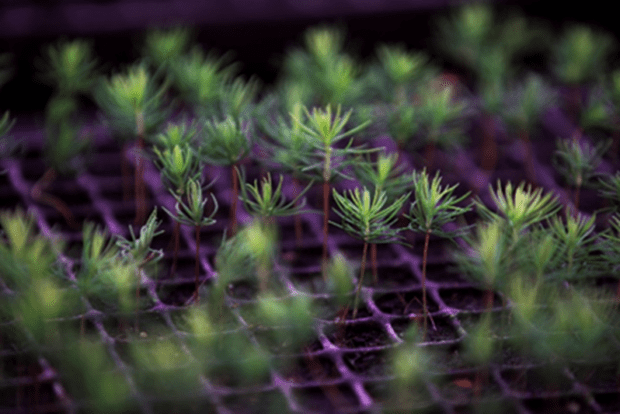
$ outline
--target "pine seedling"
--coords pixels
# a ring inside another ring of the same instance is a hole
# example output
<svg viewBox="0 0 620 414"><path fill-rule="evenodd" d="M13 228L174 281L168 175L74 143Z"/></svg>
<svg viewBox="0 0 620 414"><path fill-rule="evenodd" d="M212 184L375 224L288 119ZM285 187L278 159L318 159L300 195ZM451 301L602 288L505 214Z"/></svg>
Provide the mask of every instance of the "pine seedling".
<svg viewBox="0 0 620 414"><path fill-rule="evenodd" d="M602 143L594 146L586 142L580 143L576 137L569 140L558 139L556 142L556 150L553 155L552 162L557 171L564 176L569 185L574 186L574 199L575 215L579 208L579 197L582 186L587 186L596 175L595 171L602 159L602 155L610 145L610 142Z"/></svg>
<svg viewBox="0 0 620 414"><path fill-rule="evenodd" d="M603 253L601 257L604 263L611 267L610 273L616 275L620 264L620 217L617 213L610 217L608 221L610 228L601 233L601 246ZM620 279L619 279L616 292L616 303L620 303Z"/></svg>
<svg viewBox="0 0 620 414"><path fill-rule="evenodd" d="M579 280L585 276L584 272L591 272L590 266L586 264L590 254L593 250L596 237L591 234L594 232L596 216L592 215L589 219L581 214L570 215L568 209L566 209L564 221L557 216L551 217L549 221L549 227L555 236L562 259L562 271L555 277L560 277L562 281L575 280Z"/></svg>
<svg viewBox="0 0 620 414"><path fill-rule="evenodd" d="M223 97L223 89L236 70L236 65L230 64L229 54L218 58L210 54L206 56L200 49L193 49L190 53L172 61L169 70L173 85L179 90L184 100L198 107L197 111L208 116L219 115L219 105Z"/></svg>
<svg viewBox="0 0 620 414"><path fill-rule="evenodd" d="M222 92L222 113L230 115L239 125L249 119L251 114L252 104L258 93L260 85L258 79L252 78L246 81L241 77L237 77L230 83L225 85Z"/></svg>
<svg viewBox="0 0 620 414"><path fill-rule="evenodd" d="M300 160L303 164L302 172L311 172L323 180L323 238L322 271L323 277L326 278L325 267L327 260L327 251L328 235L330 182L335 176L349 178L341 170L355 161L350 156L365 154L376 151L372 149L364 149L360 147L352 147L353 139L352 137L344 149L335 148L335 144L347 137L356 134L368 125L368 123L361 124L343 133L353 111L351 109L341 117L341 107L337 106L336 113L332 115L331 105L327 105L326 109L314 108L311 113L304 107L306 122L298 118L293 118L306 135L312 150L306 157Z"/></svg>
<svg viewBox="0 0 620 414"><path fill-rule="evenodd" d="M408 227L411 231L425 233L425 239L423 257L423 278L422 283L423 293L424 327L423 332L426 336L428 311L426 293L426 270L429 241L432 234L451 239L458 235L458 232L443 231L442 227L447 224L456 220L471 209L470 205L462 208L457 205L469 196L469 192L460 197L453 196L454 190L459 186L442 186L439 170L431 182L425 168L421 173L414 171L412 175L415 200L410 204L409 215L404 215L410 222Z"/></svg>
<svg viewBox="0 0 620 414"><path fill-rule="evenodd" d="M402 229L391 229L397 220L397 215L410 193L404 195L393 201L390 205L386 205L388 201L385 191L380 191L376 189L372 195L365 186L360 193L359 187L341 196L334 188L333 195L336 206L335 211L342 220L342 224L331 223L364 242L360 272L354 304L353 319L357 314L359 297L365 273L367 249L369 243L389 243L398 242L402 237L398 234Z"/></svg>
<svg viewBox="0 0 620 414"><path fill-rule="evenodd" d="M521 182L515 189L510 181L503 188L499 179L496 192L491 186L489 188L491 197L495 205L496 213L487 207L479 200L473 200L481 216L490 221L496 221L504 224L511 238L511 243L516 243L522 233L532 225L543 222L557 212L561 208L556 197L550 193L543 195L543 189L539 188L532 190L531 185L526 186L526 182Z"/></svg>
<svg viewBox="0 0 620 414"><path fill-rule="evenodd" d="M510 260L510 246L504 230L503 224L501 220L495 219L490 222L477 226L477 230L475 236L470 236L466 238L468 246L468 252L462 254L457 252L456 258L462 270L477 282L482 284L486 290L485 305L487 312L490 312L493 305L493 289L500 287L506 282L505 278Z"/></svg>
<svg viewBox="0 0 620 414"><path fill-rule="evenodd" d="M58 239L49 239L37 233L35 229L35 221L33 217L24 213L19 207L14 212L4 211L0 214L0 225L2 229L2 238L0 238L0 274L10 289L25 290L29 284L34 283L33 276L39 276L46 277L50 275L58 256L64 249L64 243Z"/></svg>
<svg viewBox="0 0 620 414"><path fill-rule="evenodd" d="M482 315L481 319L475 327L469 331L464 340L464 358L471 363L478 367L473 385L474 389L474 394L476 399L480 398L483 385L487 385L489 372L489 364L491 360L495 346L495 338L490 335L491 329L491 313L486 313Z"/></svg>
<svg viewBox="0 0 620 414"><path fill-rule="evenodd" d="M182 27L177 27L170 29L156 29L148 31L144 41L143 54L157 70L162 69L166 70L185 54L186 54L189 48L192 36L191 32L188 28Z"/></svg>
<svg viewBox="0 0 620 414"><path fill-rule="evenodd" d="M146 213L146 189L143 178L145 141L165 119L167 114L163 106L163 96L167 85L157 86L154 78L147 70L143 63L129 68L125 74L115 74L109 79L104 79L95 91L95 99L100 107L105 113L116 132L123 138L137 139L137 158L135 170L135 183L136 225L143 224ZM125 158L123 157L123 169L127 170ZM125 194L127 194L127 186L125 186ZM126 177L126 172L122 175Z"/></svg>
<svg viewBox="0 0 620 414"><path fill-rule="evenodd" d="M611 205L606 209L616 209L620 208L620 172L616 172L616 175L606 175L599 177L598 190L599 195L607 200Z"/></svg>
<svg viewBox="0 0 620 414"><path fill-rule="evenodd" d="M261 325L271 329L270 334L270 339L276 344L280 345L284 344L294 352L298 352L302 347L306 343L311 339L314 333L313 327L314 323L313 316L312 303L310 297L303 295L296 295L289 298L281 299L276 298L272 293L265 292L259 296L256 310Z"/></svg>
<svg viewBox="0 0 620 414"><path fill-rule="evenodd" d="M277 121L277 126L273 127L267 122L262 123L267 126L268 134L273 141L263 140L267 154L266 159L275 160L280 167L291 173L295 192L300 186L300 180L307 178L301 171L301 167L304 158L312 149L309 138L303 133L300 123L300 120L303 114L303 105L299 102L295 102L293 97L286 95L293 103L287 104L287 108L290 104L290 125L280 116ZM302 240L302 224L300 215L295 215L294 220L296 241L298 248L301 244ZM291 94L295 94L294 90Z"/></svg>
<svg viewBox="0 0 620 414"><path fill-rule="evenodd" d="M194 298L197 303L199 299L199 273L200 259L199 255L200 245L200 228L215 224L216 220L213 218L218 209L218 204L215 196L211 194L214 206L211 214L205 215L205 208L209 198L203 196L203 190L201 184L198 180L190 178L187 184L185 192L187 199L187 203L185 203L180 195L172 193L177 202L175 205L176 215L163 207L164 211L177 221L188 226L194 226L195 241L195 289Z"/></svg>
<svg viewBox="0 0 620 414"><path fill-rule="evenodd" d="M74 228L78 227L69 208L62 200L44 191L59 174L64 175L75 173L81 166L79 156L87 147L90 143L83 137L79 137L76 120L79 104L79 96L89 94L94 82L97 63L93 56L91 44L80 39L72 41L62 41L55 45L50 45L46 51L45 60L42 64L40 76L44 82L48 83L54 87L54 93L46 107L46 138L44 146L48 168L39 181L32 187L31 194L35 200L49 204L58 210L65 218L68 224Z"/></svg>
<svg viewBox="0 0 620 414"><path fill-rule="evenodd" d="M157 137L157 142L163 147L163 151L154 146L153 150L157 158L155 162L170 192L182 197L185 192L188 180L199 180L202 173L202 166L194 150L190 147L190 142L196 132L195 128L193 124L188 127L184 124L181 125L169 124L166 130ZM175 220L173 234L174 246L173 261L170 273L175 274L178 256L180 231L180 221Z"/></svg>
<svg viewBox="0 0 620 414"><path fill-rule="evenodd" d="M78 288L85 296L99 300L105 305L109 306L118 307L123 311L130 311L132 303L131 294L135 283L137 270L136 263L130 260L119 260L121 251L115 239L110 237L107 230L103 230L91 223L84 223L82 238L83 242L80 266L76 273L76 283ZM82 335L85 320L82 316Z"/></svg>
<svg viewBox="0 0 620 414"><path fill-rule="evenodd" d="M429 58L425 53L421 52L414 53L406 50L403 45L383 45L377 49L377 54L382 67L387 74L395 90L395 103L397 108L405 105L407 101L407 92L406 88L409 83L420 77L422 73L426 68Z"/></svg>
<svg viewBox="0 0 620 414"><path fill-rule="evenodd" d="M377 189L380 191L385 191L389 202L397 198L399 194L404 194L410 185L410 178L403 172L405 168L403 164L398 164L398 154L394 153L386 155L384 151L379 153L375 163L371 162L369 157L359 163L353 164L354 172L362 186L370 188L372 190ZM377 244L371 244L371 258L374 283L377 284ZM363 158L359 157L360 161Z"/></svg>
<svg viewBox="0 0 620 414"><path fill-rule="evenodd" d="M328 290L334 294L337 302L339 306L345 306L349 301L349 294L355 287L353 283L353 270L346 258L342 253L338 252L333 256L327 269L329 277Z"/></svg>
<svg viewBox="0 0 620 414"><path fill-rule="evenodd" d="M282 217L295 215L306 213L303 209L306 203L305 198L301 199L313 183L312 182L292 200L288 202L282 192L283 176L280 175L279 184L274 188L270 172L261 180L260 187L256 179L252 185L245 181L245 174L243 169L236 172L241 178L241 198L247 212L251 215L258 218L262 224L268 227L273 227L273 221L275 217Z"/></svg>
<svg viewBox="0 0 620 414"><path fill-rule="evenodd" d="M523 83L516 86L508 95L506 105L504 108L504 115L509 126L515 129L518 135L525 147L526 167L530 182L536 184L536 174L534 170L534 158L530 138L534 130L540 123L545 110L557 102L557 96L543 80L540 76L533 74L529 74Z"/></svg>
<svg viewBox="0 0 620 414"><path fill-rule="evenodd" d="M232 186L232 190L230 216L231 225L230 226L231 235L234 236L237 230L237 204L239 197L239 178L237 174L239 163L250 153L251 143L248 135L247 124L244 128L239 121L228 115L223 121L207 121L204 125L205 132L202 136L202 140L199 152L208 162L219 165L230 166Z"/></svg>
<svg viewBox="0 0 620 414"><path fill-rule="evenodd" d="M134 233L133 227L129 226L131 241L119 235L116 244L120 250L119 255L126 263L134 264L136 268L135 277L136 275L136 306L135 311L136 317L135 326L137 332L138 330L138 309L140 297L140 281L144 267L150 264L154 264L163 258L163 251L152 249L150 246L154 238L164 232L163 230L157 231L157 229L162 223L157 221L157 209L155 208L144 225L140 228L140 234L137 239Z"/></svg>
<svg viewBox="0 0 620 414"><path fill-rule="evenodd" d="M425 388L425 383L430 379L435 358L425 347L420 347L418 344L422 339L417 327L414 323L405 333L404 337L405 342L393 350L390 359L391 367L396 380L396 385L393 390L394 394L393 398L396 404L397 409L410 410L411 406L411 399L419 398L416 394Z"/></svg>

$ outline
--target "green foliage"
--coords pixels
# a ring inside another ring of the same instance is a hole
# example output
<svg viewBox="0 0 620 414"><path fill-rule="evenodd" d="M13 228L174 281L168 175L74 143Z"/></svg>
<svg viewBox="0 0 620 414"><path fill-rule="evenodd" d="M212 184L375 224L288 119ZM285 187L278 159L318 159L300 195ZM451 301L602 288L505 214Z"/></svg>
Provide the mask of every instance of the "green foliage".
<svg viewBox="0 0 620 414"><path fill-rule="evenodd" d="M554 64L553 69L559 79L568 84L579 84L596 79L606 68L606 60L613 46L613 40L607 33L597 32L589 27L582 25L574 25L567 28L559 40L556 48L554 51Z"/></svg>
<svg viewBox="0 0 620 414"><path fill-rule="evenodd" d="M375 189L373 194L365 187L360 191L358 187L341 196L334 188L333 197L337 207L335 211L342 220L342 224L332 222L330 223L342 229L352 236L369 243L389 243L396 242L403 237L397 234L404 229L391 229L397 219L397 215L410 194L409 192L386 206L388 201L385 191Z"/></svg>
<svg viewBox="0 0 620 414"><path fill-rule="evenodd" d="M403 45L382 45L377 50L377 54L380 62L384 70L388 75L393 84L397 86L406 84L418 78L422 73L429 60L428 56L422 52L415 53L407 51Z"/></svg>
<svg viewBox="0 0 620 414"><path fill-rule="evenodd" d="M481 215L486 219L490 221L497 221L503 224L507 229L513 240L517 240L519 235L529 227L537 223L540 223L550 217L558 211L560 207L555 196L550 193L543 195L543 189L539 188L532 190L531 185L526 186L526 182L521 182L515 189L510 181L508 182L503 189L499 179L496 192L490 186L490 194L497 210L497 213L487 207L479 200L475 200L476 207Z"/></svg>
<svg viewBox="0 0 620 414"><path fill-rule="evenodd" d="M204 130L199 152L201 156L205 158L207 162L219 165L232 165L243 159L250 153L251 143L248 137L247 125L243 126L232 117L228 116L222 121L206 121L203 126Z"/></svg>
<svg viewBox="0 0 620 414"><path fill-rule="evenodd" d="M403 164L398 164L398 153L387 154L383 151L377 155L376 162L372 162L367 155L365 161L362 157L358 157L359 162L353 164L354 171L356 177L363 186L373 189L375 188L385 192L389 200L395 199L399 194L403 194L410 185L409 177L403 173L405 168Z"/></svg>
<svg viewBox="0 0 620 414"><path fill-rule="evenodd" d="M236 65L230 63L228 54L218 58L212 55L205 56L201 50L195 49L190 53L172 61L169 70L173 84L180 92L185 100L199 106L199 110L210 116L219 115L219 105L222 98L224 86L236 71Z"/></svg>
<svg viewBox="0 0 620 414"><path fill-rule="evenodd" d="M354 290L353 277L353 270L346 258L342 253L338 252L332 257L327 269L328 279L328 285L329 291L335 295L337 303L341 306L348 304L349 300L349 294Z"/></svg>
<svg viewBox="0 0 620 414"><path fill-rule="evenodd" d="M0 224L2 228L0 243L0 273L4 281L9 287L24 290L32 283L36 283L36 280L50 277L58 255L64 248L64 243L58 239L49 239L39 234L35 229L35 218L26 214L19 208L12 212L5 211L0 214Z"/></svg>
<svg viewBox="0 0 620 414"><path fill-rule="evenodd" d="M163 96L166 90L166 85L158 86L154 78L147 70L145 64L137 64L128 68L126 72L113 75L110 79L103 79L95 90L94 95L98 105L105 113L109 121L118 134L127 139L133 139L137 136L145 137L153 133L168 116L163 106Z"/></svg>
<svg viewBox="0 0 620 414"><path fill-rule="evenodd" d="M331 104L335 105L339 104L352 105L361 94L363 87L359 81L361 71L354 59L343 51L344 45L344 33L340 29L325 27L316 27L308 30L305 34L305 50L295 50L287 55L284 62L285 82L291 82L302 85L308 85L313 92L313 99L301 103L308 104L318 103L322 105Z"/></svg>
<svg viewBox="0 0 620 414"><path fill-rule="evenodd" d="M60 96L67 97L79 94L86 94L90 92L94 84L96 77L97 62L93 55L92 46L88 41L77 39L70 41L61 41L54 45L50 45L47 49L41 77L46 81L54 86Z"/></svg>
<svg viewBox="0 0 620 414"><path fill-rule="evenodd" d="M349 179L342 171L346 166L353 164L354 160L345 158L352 155L364 154L374 151L370 149L363 149L359 147L352 147L353 141L352 137L344 149L334 148L335 144L347 137L356 134L368 125L368 123L361 124L345 132L345 127L351 116L353 110L350 110L341 117L341 107L337 106L336 113L332 115L331 105L327 105L326 109L314 108L311 113L304 107L305 122L298 118L293 118L299 125L301 129L306 135L312 150L302 161L304 166L301 172L311 172L319 176L322 181L327 182L331 181L332 177L337 176ZM339 163L335 164L337 158Z"/></svg>
<svg viewBox="0 0 620 414"><path fill-rule="evenodd" d="M549 228L555 237L562 260L562 272L558 274L552 274L549 276L566 280L578 280L593 273L592 259L591 254L594 248L594 242L596 238L593 234L595 227L596 216L592 215L589 219L581 214L572 215L567 208L564 221L557 216L551 217L549 221Z"/></svg>
<svg viewBox="0 0 620 414"><path fill-rule="evenodd" d="M172 193L179 196L184 195L187 183L192 180L198 180L201 174L199 161L194 150L187 144L182 147L177 144L171 149L165 149L161 151L156 147L152 148L157 157L156 163L161 172L161 176L166 180Z"/></svg>
<svg viewBox="0 0 620 414"><path fill-rule="evenodd" d="M144 225L140 228L140 236L136 239L132 226L129 227L131 241L119 235L116 243L120 251L120 256L131 263L135 263L138 267L142 267L150 263L155 263L163 258L163 251L152 249L150 246L154 238L164 232L163 230L157 231L157 229L162 223L157 221L157 209L155 208Z"/></svg>
<svg viewBox="0 0 620 414"><path fill-rule="evenodd" d="M305 199L301 199L313 183L311 181L306 188L299 193L294 199L287 203L286 199L282 193L283 178L280 174L280 180L274 191L270 172L262 179L259 187L258 180L254 180L253 184L246 183L244 170L238 170L238 173L241 178L241 198L244 204L246 211L253 216L258 216L262 221L275 217L289 216L308 212L302 210L305 205Z"/></svg>
<svg viewBox="0 0 620 414"><path fill-rule="evenodd" d="M455 233L445 231L441 228L446 224L454 221L471 209L471 206L463 207L457 206L470 195L467 193L460 197L453 196L453 194L458 185L442 187L439 170L433 179L429 183L429 176L424 168L421 173L414 171L412 175L412 179L414 188L414 200L410 206L409 214L404 216L410 220L409 229L415 232L431 232L440 236L451 238L455 236Z"/></svg>
<svg viewBox="0 0 620 414"><path fill-rule="evenodd" d="M147 32L144 43L143 51L143 55L150 60L156 68L167 68L172 65L186 53L190 45L192 35L190 29L183 27L176 27L169 29L155 29Z"/></svg>
<svg viewBox="0 0 620 414"><path fill-rule="evenodd" d="M602 155L610 145L610 142L606 142L600 143L594 146L586 142L581 142L576 139L558 139L556 142L556 150L553 155L552 160L554 166L558 172L563 175L570 184L579 187L589 184L590 180L597 175L595 171L602 159Z"/></svg>
<svg viewBox="0 0 620 414"><path fill-rule="evenodd" d="M183 224L190 226L197 226L201 227L215 224L216 220L213 218L218 209L218 204L215 196L211 194L214 206L212 212L207 217L205 214L205 208L209 198L203 196L203 190L201 184L198 180L190 178L186 186L184 193L187 199L187 203L184 202L182 196L174 192L172 194L177 202L175 205L176 214L174 214L164 207L162 207L166 213L170 215L175 220Z"/></svg>
<svg viewBox="0 0 620 414"><path fill-rule="evenodd" d="M553 92L548 84L539 76L535 74L529 74L522 83L516 85L512 90L508 91L507 100L505 110L505 116L508 123L519 132L524 131L530 133L540 122L545 110L557 102L557 94Z"/></svg>

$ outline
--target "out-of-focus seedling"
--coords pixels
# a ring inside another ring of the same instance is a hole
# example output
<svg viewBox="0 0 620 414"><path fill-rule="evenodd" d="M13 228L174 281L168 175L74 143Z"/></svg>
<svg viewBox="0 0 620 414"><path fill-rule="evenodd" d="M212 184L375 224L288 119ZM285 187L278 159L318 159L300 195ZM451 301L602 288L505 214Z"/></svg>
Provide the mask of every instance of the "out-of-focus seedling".
<svg viewBox="0 0 620 414"><path fill-rule="evenodd" d="M163 230L157 231L157 229L162 223L157 221L157 209L155 208L144 225L140 228L140 234L137 239L134 233L133 227L129 226L131 241L119 235L116 244L120 250L119 255L125 262L135 265L136 269L135 275L136 279L136 289L135 293L136 297L135 312L136 315L135 326L136 333L138 330L138 309L140 297L140 290L142 273L145 266L156 263L163 258L163 251L152 249L150 246L154 238L164 232Z"/></svg>
<svg viewBox="0 0 620 414"><path fill-rule="evenodd" d="M586 142L579 142L576 136L571 139L567 140L558 139L556 143L556 150L553 155L552 162L557 171L564 176L569 185L574 186L574 212L576 215L579 208L579 203L580 191L583 186L589 185L591 180L596 176L595 170L601 162L602 156L611 143L609 142L600 143L594 146Z"/></svg>

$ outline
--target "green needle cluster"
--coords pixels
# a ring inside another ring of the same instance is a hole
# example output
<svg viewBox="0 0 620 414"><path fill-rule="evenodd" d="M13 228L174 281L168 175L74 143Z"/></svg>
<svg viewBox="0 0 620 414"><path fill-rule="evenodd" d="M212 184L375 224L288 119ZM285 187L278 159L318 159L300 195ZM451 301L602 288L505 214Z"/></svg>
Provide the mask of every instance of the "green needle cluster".
<svg viewBox="0 0 620 414"><path fill-rule="evenodd" d="M175 215L164 207L162 207L166 213L170 215L173 219L178 221L185 225L202 227L212 225L217 221L213 218L218 209L218 204L215 196L211 194L214 206L213 210L210 215L205 215L205 208L210 198L203 196L203 189L199 181L195 179L189 179L186 186L185 195L187 202L184 201L182 196L172 192L172 194L177 202L175 205Z"/></svg>

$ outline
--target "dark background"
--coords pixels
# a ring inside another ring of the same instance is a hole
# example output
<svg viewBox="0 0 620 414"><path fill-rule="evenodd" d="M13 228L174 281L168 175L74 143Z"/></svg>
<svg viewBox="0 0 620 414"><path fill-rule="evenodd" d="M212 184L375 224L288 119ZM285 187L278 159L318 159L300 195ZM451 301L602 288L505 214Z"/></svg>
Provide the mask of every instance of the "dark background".
<svg viewBox="0 0 620 414"><path fill-rule="evenodd" d="M233 51L236 60L242 63L242 72L246 75L256 74L267 85L276 79L279 58L287 49L300 44L303 32L310 26L322 23L337 23L346 29L349 51L363 59L371 58L377 42L403 42L413 49L434 49L430 40L438 17L447 15L453 6L462 2L443 0L229 0L225 1L141 0L0 0L0 53L9 52L13 55L14 76L0 91L0 111L10 109L13 115L42 111L51 93L50 89L36 80L34 62L42 53L44 47L60 38L87 37L93 39L96 53L109 69L135 60L139 55L139 47L144 29L184 23L195 28L198 42L208 49L220 52ZM566 22L584 22L606 30L618 36L618 26L612 18L616 15L601 1L582 3L546 1L505 1L495 0L499 11L520 10L529 16L538 17L548 22L558 31Z"/></svg>

